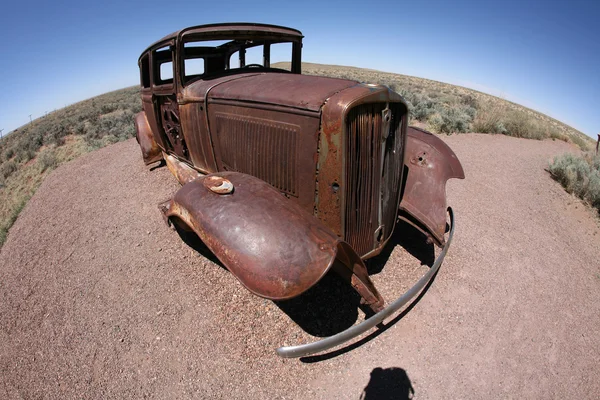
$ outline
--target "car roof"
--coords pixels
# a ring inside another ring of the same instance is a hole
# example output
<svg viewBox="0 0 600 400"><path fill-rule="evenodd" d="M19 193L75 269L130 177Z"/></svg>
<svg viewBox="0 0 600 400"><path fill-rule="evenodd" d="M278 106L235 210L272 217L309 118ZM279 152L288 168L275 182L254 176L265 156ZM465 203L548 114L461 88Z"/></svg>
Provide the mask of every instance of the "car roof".
<svg viewBox="0 0 600 400"><path fill-rule="evenodd" d="M198 35L214 33L224 37L228 34L238 34L243 32L250 33L262 33L273 34L278 36L298 38L299 39L303 38L302 33L298 30L291 28L275 25L255 23L219 23L217 24L208 24L188 27L172 33L155 42L144 50L141 55L143 55L153 48L167 41L175 39L184 35Z"/></svg>

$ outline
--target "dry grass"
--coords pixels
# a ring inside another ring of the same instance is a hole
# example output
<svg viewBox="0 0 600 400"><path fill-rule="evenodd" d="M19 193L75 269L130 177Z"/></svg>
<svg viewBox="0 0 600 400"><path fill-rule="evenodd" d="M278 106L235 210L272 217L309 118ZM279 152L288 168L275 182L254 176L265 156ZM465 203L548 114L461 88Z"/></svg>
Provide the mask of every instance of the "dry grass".
<svg viewBox="0 0 600 400"><path fill-rule="evenodd" d="M135 135L133 117L135 113L141 110L141 103L138 87L132 87L109 93L57 110L22 127L0 140L0 248L6 239L7 233L20 212L47 175L58 166L85 153L115 142L127 139Z"/></svg>

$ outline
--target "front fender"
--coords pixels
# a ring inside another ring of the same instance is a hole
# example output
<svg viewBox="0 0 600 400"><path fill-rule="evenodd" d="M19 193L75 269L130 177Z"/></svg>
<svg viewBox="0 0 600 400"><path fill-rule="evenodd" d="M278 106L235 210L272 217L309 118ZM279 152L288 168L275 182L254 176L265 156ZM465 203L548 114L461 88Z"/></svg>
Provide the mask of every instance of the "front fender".
<svg viewBox="0 0 600 400"><path fill-rule="evenodd" d="M446 219L447 209L445 188L447 180L453 178L464 179L465 177L462 165L451 148L435 135L419 128L408 127L405 155L405 166L408 172L405 181L401 200L399 217L413 225L432 239L439 246L444 246L444 235L446 231Z"/></svg>
<svg viewBox="0 0 600 400"><path fill-rule="evenodd" d="M232 274L248 289L259 296L275 300L282 300L296 297L317 283L333 265L343 278L347 278L371 308L377 311L383 306L383 300L370 280L366 269L360 258L351 248L315 217L287 198L267 183L253 176L235 172L223 172L200 177L185 184L163 210L168 219L178 219L192 229Z"/></svg>

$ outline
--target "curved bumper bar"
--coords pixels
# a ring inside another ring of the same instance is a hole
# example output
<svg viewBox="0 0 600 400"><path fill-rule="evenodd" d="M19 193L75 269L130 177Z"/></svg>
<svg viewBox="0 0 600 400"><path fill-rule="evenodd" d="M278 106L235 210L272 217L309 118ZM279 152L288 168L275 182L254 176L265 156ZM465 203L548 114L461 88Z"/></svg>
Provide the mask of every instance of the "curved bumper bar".
<svg viewBox="0 0 600 400"><path fill-rule="evenodd" d="M444 259L453 237L455 227L453 210L448 206L448 212L450 219L450 230L448 238L443 249L428 272L413 286L399 298L393 302L387 307L370 318L341 332L334 335L315 342L300 345L279 347L277 353L280 357L289 358L302 357L327 350L342 344L368 331L396 312L412 299L415 295L421 291L438 271Z"/></svg>

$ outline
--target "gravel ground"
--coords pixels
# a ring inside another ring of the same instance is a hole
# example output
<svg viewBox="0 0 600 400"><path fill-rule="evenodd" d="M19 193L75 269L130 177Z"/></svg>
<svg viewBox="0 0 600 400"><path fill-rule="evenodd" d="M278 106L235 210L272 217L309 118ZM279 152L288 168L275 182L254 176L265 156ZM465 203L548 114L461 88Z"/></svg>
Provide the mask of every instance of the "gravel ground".
<svg viewBox="0 0 600 400"><path fill-rule="evenodd" d="M363 318L356 295L334 277L328 277L302 298L278 304L253 296L193 241L186 242L165 225L156 206L179 188L165 167L150 171L144 166L134 140L112 145L59 168L46 180L16 222L0 255L0 398L343 398L483 398L596 398L600 392L600 301L600 225L593 212L567 193L542 170L552 156L573 149L563 142L537 142L501 136L467 134L444 138L460 157L468 179L448 183L448 198L457 215L456 237L437 278L416 304L385 331L360 342L349 350L301 360L277 358L273 350L280 345L300 343L344 329ZM432 261L431 249L397 236L390 251L369 264L375 282L386 299L393 300L428 268L420 263Z"/></svg>

